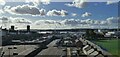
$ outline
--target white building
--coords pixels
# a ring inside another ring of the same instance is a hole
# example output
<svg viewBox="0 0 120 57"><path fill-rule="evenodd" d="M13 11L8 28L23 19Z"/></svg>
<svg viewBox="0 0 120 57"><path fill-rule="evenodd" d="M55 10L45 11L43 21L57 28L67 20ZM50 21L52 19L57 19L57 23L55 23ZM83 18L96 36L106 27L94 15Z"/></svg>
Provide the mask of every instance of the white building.
<svg viewBox="0 0 120 57"><path fill-rule="evenodd" d="M105 35L105 37L120 37L120 31L115 31L111 32L107 32Z"/></svg>

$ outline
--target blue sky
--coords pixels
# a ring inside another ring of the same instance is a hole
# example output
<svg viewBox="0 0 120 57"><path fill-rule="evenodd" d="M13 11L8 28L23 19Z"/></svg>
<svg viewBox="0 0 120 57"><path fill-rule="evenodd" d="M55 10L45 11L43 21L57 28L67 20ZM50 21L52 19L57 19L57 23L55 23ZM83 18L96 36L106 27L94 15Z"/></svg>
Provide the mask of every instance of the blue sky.
<svg viewBox="0 0 120 57"><path fill-rule="evenodd" d="M72 3L70 2L52 2L48 5L41 4L37 7L42 8L43 8L47 10L47 11L55 9L58 10L63 10L63 9L68 11L68 15L65 17L56 16L48 17L50 16L43 17L39 16L35 17L31 16L27 15L29 16L23 15L22 17L27 18L33 19L37 19L37 20L41 18L41 19L45 18L43 19L69 19L73 18L78 19L88 19L88 18L92 19L96 19L101 20L105 19L109 17L117 17L118 16L117 12L118 14L118 5L117 7L118 4L117 3L112 5L106 5L106 2L88 2L85 6L84 8L69 7L64 4L68 3ZM26 4L28 3L21 2L10 2L6 3L5 7L6 5L9 6L14 7L18 5L21 5ZM92 13L92 16L83 18L81 16L84 12L88 12ZM20 17L22 16L16 15L6 14L6 13L2 16L11 16ZM71 16L71 13L75 13L79 15L76 16ZM30 3L28 4L32 5L32 3Z"/></svg>
<svg viewBox="0 0 120 57"><path fill-rule="evenodd" d="M58 22L62 23L62 21L65 21L67 22L64 22L65 26L70 28L72 26L74 25L72 24L77 25L79 24L80 26L82 21L83 22L89 26L88 24L90 24L92 23L89 23L94 21L95 22L100 21L102 23L104 20L105 21L107 22L105 24L105 22L104 23L104 26L103 24L100 25L104 27L105 27L106 24L110 23L109 22L108 23L109 19L112 23L110 24L113 24L113 26L110 27L113 27L114 25L114 19L116 20L118 16L118 3L110 2L107 4L107 2L86 2L83 7L83 4L81 8L81 4L79 5L73 4L73 2L51 2L48 4L41 3L36 5L38 6L33 5L35 4L31 2L28 3L24 2L6 2L6 4L2 6L1 10L5 13L1 13L2 15L1 19L3 17L4 17L8 18L9 20L11 16L13 19L20 18L26 19L26 21L30 21L32 23L41 23L41 21L39 22L36 21L43 20L47 20L51 22L57 23ZM29 6L35 6L32 8L35 8L39 10L43 9L46 11L44 12L42 11L41 13L45 14L41 16L42 15L34 15L34 17L32 13L33 13L35 12L31 12L26 14L22 12L22 15L21 12L19 12L22 11L27 10L23 8L22 9L23 5L28 5L26 6L30 9L33 7L29 8ZM85 23L84 20L88 20L90 19L90 22L87 23ZM3 9L7 6L10 6L9 9L5 10L7 9ZM93 24L91 25L94 27L97 25L95 24ZM71 19L75 19L73 20L71 22ZM56 21L51 21L51 20L55 20ZM77 24L75 22L79 22ZM49 10L50 12L48 15ZM63 27L64 26L60 27L63 28ZM108 27L106 25L107 29ZM16 14L11 14L14 13ZM63 13L62 11L63 9ZM52 10L52 14L51 12ZM58 24L57 26L59 26ZM53 27L55 27L54 25ZM17 11L18 10L18 13ZM18 15L19 14L21 15ZM67 21L66 20L67 18ZM44 22L45 24L45 21ZM69 25L66 25L67 24ZM20 9L20 11L19 10Z"/></svg>

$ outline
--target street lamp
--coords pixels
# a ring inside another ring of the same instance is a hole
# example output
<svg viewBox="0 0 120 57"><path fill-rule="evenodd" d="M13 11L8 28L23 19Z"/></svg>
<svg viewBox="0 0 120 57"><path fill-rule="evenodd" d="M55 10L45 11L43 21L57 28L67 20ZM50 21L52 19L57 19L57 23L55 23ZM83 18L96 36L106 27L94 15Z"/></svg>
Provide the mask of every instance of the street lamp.
<svg viewBox="0 0 120 57"><path fill-rule="evenodd" d="M9 57L10 57L10 51L12 48L13 47L8 47L9 53Z"/></svg>

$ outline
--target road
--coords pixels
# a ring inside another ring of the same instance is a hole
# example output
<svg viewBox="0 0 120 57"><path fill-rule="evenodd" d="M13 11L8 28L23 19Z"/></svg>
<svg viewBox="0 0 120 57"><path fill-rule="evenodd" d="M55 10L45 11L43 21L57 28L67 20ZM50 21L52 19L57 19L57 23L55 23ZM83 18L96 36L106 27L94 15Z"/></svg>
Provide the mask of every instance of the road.
<svg viewBox="0 0 120 57"><path fill-rule="evenodd" d="M3 55L13 55L14 51L16 53L18 53L18 55L25 55L33 51L34 50L36 50L34 49L38 47L35 45L13 45L15 46L12 45L10 46L3 46L3 51L6 53ZM12 49L10 49L9 51L8 47L11 47ZM17 49L13 49L13 48L13 47L17 47Z"/></svg>
<svg viewBox="0 0 120 57"><path fill-rule="evenodd" d="M48 48L43 50L39 53L38 53L36 57L59 57L63 55L65 55L65 53L62 48L54 47L56 44L56 42L60 39L55 39L57 40L53 40L51 43L47 45L48 47Z"/></svg>
<svg viewBox="0 0 120 57"><path fill-rule="evenodd" d="M55 46L57 41L61 39L57 39L55 40L54 40L50 43L46 46L48 47L54 47Z"/></svg>

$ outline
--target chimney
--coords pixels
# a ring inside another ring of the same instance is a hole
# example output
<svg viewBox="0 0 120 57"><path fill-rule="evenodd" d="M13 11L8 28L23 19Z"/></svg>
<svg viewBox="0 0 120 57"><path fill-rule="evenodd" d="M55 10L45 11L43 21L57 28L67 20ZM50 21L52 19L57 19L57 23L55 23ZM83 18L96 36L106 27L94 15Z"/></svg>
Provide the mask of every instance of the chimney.
<svg viewBox="0 0 120 57"><path fill-rule="evenodd" d="M27 31L30 32L30 25L27 25Z"/></svg>
<svg viewBox="0 0 120 57"><path fill-rule="evenodd" d="M14 26L11 26L11 30L14 30Z"/></svg>

